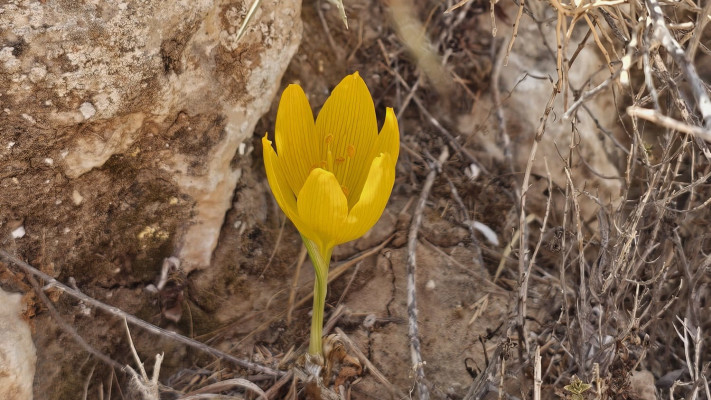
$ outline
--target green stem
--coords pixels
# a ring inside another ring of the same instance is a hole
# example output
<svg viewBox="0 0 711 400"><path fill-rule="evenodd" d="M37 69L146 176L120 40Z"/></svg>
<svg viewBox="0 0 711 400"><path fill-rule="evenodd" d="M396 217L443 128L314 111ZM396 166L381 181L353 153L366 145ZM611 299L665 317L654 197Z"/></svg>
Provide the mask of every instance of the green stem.
<svg viewBox="0 0 711 400"><path fill-rule="evenodd" d="M322 342L323 320L325 304L325 300L327 292L328 274L329 267L332 250L332 247L324 249L320 248L316 243L307 238L302 235L302 239L308 252L315 271L314 299L313 301L312 318L309 349L309 354L314 355L322 355Z"/></svg>

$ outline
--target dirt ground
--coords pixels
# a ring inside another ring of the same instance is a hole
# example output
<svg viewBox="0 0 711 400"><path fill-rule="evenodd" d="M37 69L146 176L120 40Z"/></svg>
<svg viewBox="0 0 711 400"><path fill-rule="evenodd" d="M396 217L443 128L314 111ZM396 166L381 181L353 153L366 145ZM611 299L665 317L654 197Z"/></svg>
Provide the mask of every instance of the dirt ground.
<svg viewBox="0 0 711 400"><path fill-rule="evenodd" d="M442 12L454 2L421 1L409 10L423 25L434 53L446 55L449 83L437 83L436 72L426 73L426 56L408 47L388 5L374 0L346 0L349 28L345 29L334 6L323 0L303 3L304 39L281 85L299 82L317 111L335 85L347 74L358 71L371 90L380 123L388 105L398 114L403 144L392 198L380 221L365 237L336 248L331 269L343 272L330 284L326 305L326 321L338 310L336 323L391 384L385 384L369 369L344 385L350 399L418 398L416 374L412 364L408 336L407 287L408 230L427 175L436 169L434 186L428 196L416 245L419 324L425 384L432 399L474 399L473 390L482 398L532 399L537 385L543 399L645 399L694 396L707 399L710 328L708 207L710 166L698 141L675 139L661 128L638 128L651 139L638 143L637 127L623 111L634 101L651 107L642 96L621 89L608 108L619 127L607 136L602 128L595 133L606 146L605 162L619 174L610 185L584 164L591 159L566 146L541 149L558 180L550 182L544 172L525 173L537 126L513 106L514 86L501 91L509 138L501 140L492 84L498 53L508 42L519 6L510 2L492 9L501 26L493 38L489 3L476 0L448 15ZM158 281L163 257L140 258L141 249L124 249L142 262L120 277L107 270L113 261L56 273L64 283L71 275L84 293L166 329L173 330L235 356L285 372L297 365L309 333L313 272L297 232L276 205L265 178L260 138L273 130L278 97L247 145L246 156L234 160L243 171L209 269L168 276L168 289L156 294L147 288ZM27 292L38 355L35 399L136 398L125 371L109 367L83 350L48 314L18 270L0 269L4 283ZM132 326L132 341L151 375L155 354L164 353L160 376L162 399L177 398L206 385L234 378L247 378L277 398L307 398L301 382L275 387L276 378L251 372L162 336ZM135 367L122 321L86 305L69 296L57 294L56 305L64 319L91 345L120 364ZM127 180L105 184L126 185L124 202L128 208L137 195L191 200L141 183L149 181L118 156L102 168L125 168ZM29 261L47 271L66 250L45 243ZM74 218L71 204L62 204L38 217L58 225L62 218ZM530 178L527 196L527 234L520 240L520 206L522 181ZM108 248L113 234L137 235L135 220L102 231ZM236 387L213 392L232 398L258 398L247 389ZM530 98L530 107L542 116L552 83L542 99ZM146 219L152 221L171 211L164 201ZM445 146L451 154L439 168L434 166ZM471 226L474 221L492 230L494 239ZM519 254L535 262L521 273ZM592 85L571 89L571 102ZM85 218L100 218L109 209L97 209ZM631 77L643 86L644 76L639 70ZM575 387L576 376L593 387ZM163 238L167 258L172 238ZM648 146L647 153L622 151ZM554 71L539 80L556 80ZM688 383L671 390L675 380ZM561 123L569 134L576 126ZM543 371L538 386L533 375ZM574 37L586 37L581 27ZM551 62L553 53L540 52ZM536 348L542 358L536 367ZM525 253L518 243L526 239Z"/></svg>

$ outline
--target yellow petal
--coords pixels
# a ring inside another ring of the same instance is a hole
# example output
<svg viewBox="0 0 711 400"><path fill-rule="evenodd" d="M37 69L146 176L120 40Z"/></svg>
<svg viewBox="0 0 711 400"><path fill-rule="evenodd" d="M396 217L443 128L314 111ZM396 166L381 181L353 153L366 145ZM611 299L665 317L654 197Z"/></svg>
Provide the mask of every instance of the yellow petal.
<svg viewBox="0 0 711 400"><path fill-rule="evenodd" d="M384 123L377 140L375 148L376 150L376 157L380 152L385 152L389 153L395 162L398 160L400 145L400 140L398 122L392 108L388 107L386 110L386 115Z"/></svg>
<svg viewBox="0 0 711 400"><path fill-rule="evenodd" d="M350 212L345 224L341 230L336 244L344 243L355 239L363 235L379 220L386 206L394 184L395 174L395 159L388 153L383 153L374 159L368 173L367 179L359 199Z"/></svg>
<svg viewBox="0 0 711 400"><path fill-rule="evenodd" d="M299 193L312 167L320 162L320 156L314 131L314 118L307 98L302 89L299 85L292 84L285 89L280 100L275 127L275 139L278 156L285 166L284 173L293 193Z"/></svg>
<svg viewBox="0 0 711 400"><path fill-rule="evenodd" d="M367 175L367 171L372 160L372 149L377 138L377 124L374 105L369 91L364 81L357 72L344 78L335 88L319 113L316 122L316 136L320 138L320 153L323 160L327 160L327 147L324 139L329 135L333 135L333 141L331 147L334 159L339 157L348 158L350 146L354 155L349 162L336 162L333 169L338 181L348 189L348 205L354 204L358 197L356 191L350 188L361 186Z"/></svg>
<svg viewBox="0 0 711 400"><path fill-rule="evenodd" d="M309 227L311 233L301 232L307 237L316 243L322 249L327 249L336 245L336 239L343 228L348 214L347 201L336 178L332 173L320 168L316 168L311 172L298 196L297 205L299 216Z"/></svg>
<svg viewBox="0 0 711 400"><path fill-rule="evenodd" d="M383 126L373 147L371 156L370 157L371 160L382 153L387 153L391 156L393 165L395 165L399 156L400 140L398 124L396 117L392 108L388 107L386 110L386 116ZM364 172L364 177L353 187L348 189L357 194L361 192L368 176ZM349 208L352 208L354 204L358 201L358 197L355 197L352 205L349 200Z"/></svg>
<svg viewBox="0 0 711 400"><path fill-rule="evenodd" d="M313 233L298 215L296 198L288 183L282 167L282 163L272 147L266 133L262 140L263 148L263 157L268 180L270 187L279 206L300 232L308 237Z"/></svg>

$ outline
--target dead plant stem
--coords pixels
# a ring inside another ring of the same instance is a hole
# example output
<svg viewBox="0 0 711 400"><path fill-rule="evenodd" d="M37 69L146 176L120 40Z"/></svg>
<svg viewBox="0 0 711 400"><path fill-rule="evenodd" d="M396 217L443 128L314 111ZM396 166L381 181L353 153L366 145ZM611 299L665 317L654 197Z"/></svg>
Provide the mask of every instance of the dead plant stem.
<svg viewBox="0 0 711 400"><path fill-rule="evenodd" d="M664 20L664 14L657 0L645 0L645 4L649 17L647 23L651 28L651 36L662 44L672 57L677 65L681 68L685 76L691 87L703 120L703 125L706 130L711 130L711 102L703 82L700 78L693 63L689 59L686 53L669 31Z"/></svg>
<svg viewBox="0 0 711 400"><path fill-rule="evenodd" d="M417 262L416 257L417 237L427 199L434 182L436 176L442 165L449 156L449 150L445 145L437 161L431 167L424 184L414 212L414 216L409 229L408 238L407 275L407 305L409 321L408 337L413 371L415 372L418 397L421 400L429 400L429 390L422 380L424 379L423 359L421 355L418 322L418 313L416 293L416 272Z"/></svg>

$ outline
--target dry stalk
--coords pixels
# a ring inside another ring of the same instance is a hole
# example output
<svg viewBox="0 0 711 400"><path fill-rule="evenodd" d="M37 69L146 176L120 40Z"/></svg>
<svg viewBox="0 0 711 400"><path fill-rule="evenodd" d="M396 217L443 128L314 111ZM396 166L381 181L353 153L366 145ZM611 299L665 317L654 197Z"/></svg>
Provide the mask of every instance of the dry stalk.
<svg viewBox="0 0 711 400"><path fill-rule="evenodd" d="M585 279L585 261L583 247L582 223L580 215L580 206L578 200L578 194L573 183L569 167L566 166L565 171L567 182L571 189L571 197L574 207L576 227L578 250L579 270L580 286L578 290L578 294L581 298L577 301L578 309L577 314L581 337L580 340L581 344L587 343L586 321L589 311L589 305L587 301L587 293L589 289ZM582 348L580 355L582 356L586 353ZM584 366L583 361L580 366Z"/></svg>
<svg viewBox="0 0 711 400"><path fill-rule="evenodd" d="M281 388L287 383L293 380L293 370L289 370L289 372L281 378L265 392L265 394L269 400L274 400L278 394Z"/></svg>
<svg viewBox="0 0 711 400"><path fill-rule="evenodd" d="M365 367L380 383L384 385L391 395L399 399L409 398L408 396L391 383L389 381L380 371L365 355L359 348L355 342L342 330L336 326L335 331L343 341L347 348L349 353L355 354L359 361L362 362Z"/></svg>
<svg viewBox="0 0 711 400"><path fill-rule="evenodd" d="M657 111L652 109L647 109L636 106L630 106L627 110L628 115L646 120L654 123L663 127L691 135L694 137L699 138L707 142L711 143L711 130L704 128L687 124L664 115Z"/></svg>
<svg viewBox="0 0 711 400"><path fill-rule="evenodd" d="M421 354L418 324L417 319L418 313L416 293L416 270L417 266L416 255L417 237L427 199L435 178L442 165L449 156L449 150L445 145L437 161L431 167L424 184L414 212L414 216L409 230L408 237L407 278L407 305L409 321L408 337L413 371L415 372L415 377L418 395L419 400L425 400L429 399L429 390L422 380L425 378L423 366L423 362Z"/></svg>
<svg viewBox="0 0 711 400"><path fill-rule="evenodd" d="M35 292L47 309L52 317L62 330L71 336L80 347L106 364L114 368L121 370L123 366L98 350L85 341L83 337L69 324L63 319L34 277L31 271L25 270L28 274L27 276ZM7 262L18 265L15 260L22 262L2 249L0 249L0 259L4 259ZM40 273L39 277L48 282L54 279L52 278L33 268L32 269ZM22 269L23 266L19 265Z"/></svg>
<svg viewBox="0 0 711 400"><path fill-rule="evenodd" d="M453 149L467 159L469 163L474 164L484 173L488 173L488 170L472 155L470 151L464 148L456 139L428 110L417 96L413 94L412 99L416 104L421 112L427 119L444 137ZM411 90L410 86L398 72L387 67L387 69L403 86L407 90Z"/></svg>
<svg viewBox="0 0 711 400"><path fill-rule="evenodd" d="M645 0L645 5L649 16L647 23L651 30L651 34L653 38L661 43L673 58L676 64L681 68L684 73L685 77L690 84L700 112L703 120L703 125L706 130L711 130L711 102L703 82L698 75L695 67L687 57L686 53L669 31L664 20L664 14L657 0ZM705 15L700 16L705 19Z"/></svg>
<svg viewBox="0 0 711 400"><path fill-rule="evenodd" d="M126 319L124 318L123 320L131 351L135 361L139 369L140 375L128 365L125 368L131 376L131 385L141 396L142 400L159 400L160 398L159 385L158 380L160 372L160 368L163 358L163 353L155 355L156 357L152 376L150 379L147 374L144 366L138 355L133 343Z"/></svg>
<svg viewBox="0 0 711 400"><path fill-rule="evenodd" d="M541 365L540 346L536 346L534 357L534 379L533 400L541 400L541 390L542 380L541 371L542 367Z"/></svg>
<svg viewBox="0 0 711 400"><path fill-rule="evenodd" d="M528 237L526 207L527 193L534 160L538 149L538 145L545 131L546 122L552 110L554 100L558 92L557 88L554 88L539 123L534 140L531 147L520 191L516 191L520 196L519 221L519 231L520 239L518 259L519 279L521 286L518 299L517 318L519 336L519 340L522 344L519 348L520 361L524 362L523 357L524 351L529 351L528 337L525 324L526 310L525 300L526 296L521 295L522 291L527 291L527 276L526 271L530 271L530 261L528 257Z"/></svg>
<svg viewBox="0 0 711 400"><path fill-rule="evenodd" d="M521 328L525 322L525 316L528 314L526 308L528 296L528 284L531 273L531 266L535 264L536 258L542 243L547 224L551 206L553 189L551 176L546 158L544 156L544 162L548 178L548 186L549 196L546 205L546 209L543 220L541 224L540 232L538 241L531 257L527 264L520 284L518 296L518 323ZM539 348L537 345L536 350L538 372L537 380L540 380L540 359ZM534 379L534 397L537 388L540 400L540 383ZM521 329L521 332L526 335L525 329ZM528 346L528 342L524 339L524 343Z"/></svg>
<svg viewBox="0 0 711 400"><path fill-rule="evenodd" d="M480 373L472 384L463 400L480 400L489 390L489 384L493 381L500 369L500 364L503 358L503 340L496 349L494 353L491 357L489 363L484 370Z"/></svg>
<svg viewBox="0 0 711 400"><path fill-rule="evenodd" d="M482 278L486 279L484 266L484 262L481 250L481 247L475 233L474 225L475 221L469 218L469 213L455 185L447 175L443 173L448 182L452 196L460 208L462 217L461 221L466 225L469 231L472 242L475 252L477 262L482 271Z"/></svg>
<svg viewBox="0 0 711 400"><path fill-rule="evenodd" d="M286 317L287 326L291 324L295 298L298 287L298 283L301 269L306 258L307 252L306 248L302 245L295 270L293 279L289 295L287 312Z"/></svg>
<svg viewBox="0 0 711 400"><path fill-rule="evenodd" d="M518 35L518 29L519 29L522 16L525 5L525 0L520 0L519 6L513 26L513 32L506 51L506 55L503 62L504 65L508 65L508 59L516 39ZM494 79L493 82L497 82Z"/></svg>
<svg viewBox="0 0 711 400"><path fill-rule="evenodd" d="M259 275L260 279L264 277L264 273L268 270L277 252L281 242L286 222L287 217L283 216L282 222L279 231L275 244L274 248L271 253L267 263Z"/></svg>
<svg viewBox="0 0 711 400"><path fill-rule="evenodd" d="M257 394L260 400L267 400L269 399L265 392L257 385L245 379L239 378L232 379L229 379L208 385L179 397L178 400L195 400L209 397L203 397L200 395L210 395L231 389L234 387L239 387L248 389ZM291 376L291 373L284 376Z"/></svg>

